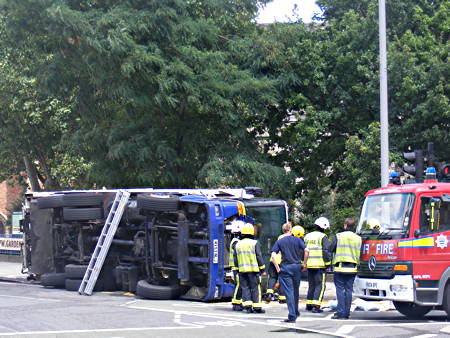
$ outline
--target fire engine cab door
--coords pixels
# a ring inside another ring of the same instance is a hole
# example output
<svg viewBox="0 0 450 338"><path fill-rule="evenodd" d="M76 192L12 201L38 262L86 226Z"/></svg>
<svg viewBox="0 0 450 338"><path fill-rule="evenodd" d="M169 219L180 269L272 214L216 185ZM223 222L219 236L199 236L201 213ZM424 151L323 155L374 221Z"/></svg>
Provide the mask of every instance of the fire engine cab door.
<svg viewBox="0 0 450 338"><path fill-rule="evenodd" d="M418 232L415 231L416 236L412 243L413 258L415 262L413 272L415 279L434 280L438 280L442 274L449 265L450 259L450 199L446 196L441 195L439 196L427 194L420 195L420 203L418 212L419 216Z"/></svg>

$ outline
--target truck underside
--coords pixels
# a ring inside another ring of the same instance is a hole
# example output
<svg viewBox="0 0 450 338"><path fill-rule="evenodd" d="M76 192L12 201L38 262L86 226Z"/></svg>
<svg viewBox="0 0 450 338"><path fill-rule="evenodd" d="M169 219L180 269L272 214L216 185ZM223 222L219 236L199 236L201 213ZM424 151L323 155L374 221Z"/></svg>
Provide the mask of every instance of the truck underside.
<svg viewBox="0 0 450 338"><path fill-rule="evenodd" d="M133 194L129 201L116 232L96 286L96 290L121 290L135 292L147 298L167 299L182 296L201 300L206 294L209 270L209 232L208 211L204 204L192 202L182 202L178 196L172 195L154 196L147 194ZM56 194L50 196L30 199L23 224L23 230L25 234L25 264L30 274L49 286L60 286L72 290L77 290L89 262L115 195L115 193L88 193Z"/></svg>
<svg viewBox="0 0 450 338"><path fill-rule="evenodd" d="M228 249L232 234L223 225L238 216L240 211L237 205L248 203L255 217L267 219L273 234L267 234L262 230L260 234L269 247L278 234L281 225L286 219L285 202L278 200L264 200L260 202L255 199L247 200L224 193L217 197L167 192L163 193L131 191L130 195L108 251L94 290L120 290L133 292L142 297L153 299L171 299L179 297L205 301L231 297L234 287L228 263ZM24 257L24 266L31 278L40 279L43 286L60 287L73 291L78 291L102 232L107 217L110 213L117 191L59 192L28 196L24 208L23 232L25 240L23 249Z"/></svg>

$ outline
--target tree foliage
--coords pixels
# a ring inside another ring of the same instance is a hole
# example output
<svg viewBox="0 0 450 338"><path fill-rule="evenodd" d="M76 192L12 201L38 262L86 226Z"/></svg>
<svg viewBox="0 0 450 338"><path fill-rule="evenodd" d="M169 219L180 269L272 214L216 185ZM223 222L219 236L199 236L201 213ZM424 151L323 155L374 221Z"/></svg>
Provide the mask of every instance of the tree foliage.
<svg viewBox="0 0 450 338"><path fill-rule="evenodd" d="M231 187L260 184L272 195L295 201L302 222L308 226L316 216L326 215L339 225L345 217L356 216L364 192L379 185L379 102L378 9L376 1L319 0L323 21L307 25L300 21L259 27L253 21L258 8L269 1L245 0L161 0L157 1L65 0L23 0L1 3L4 33L0 39L3 52L0 113L4 121L0 149L4 155L2 173L4 177L23 170L22 158L28 154L41 179L52 178L57 186L80 186ZM401 151L426 147L427 142L434 142L438 158L450 161L449 58L450 5L448 1L402 0L387 1L390 147L392 164L401 165Z"/></svg>
<svg viewBox="0 0 450 338"><path fill-rule="evenodd" d="M271 190L274 182L284 185L286 174L272 165L270 157L260 151L251 123L257 115L264 116L267 104L276 102L270 81L255 78L249 71L234 64L229 49L229 44L256 27L250 20L256 14L258 2L249 0L233 1L186 1L182 0L140 1L33 1L29 0L9 5L9 33L17 39L31 33L43 42L35 48L51 56L37 74L45 91L58 97L74 96L74 109L80 117L80 124L70 141L72 148L92 165L89 176L97 185L116 186L129 186L190 187L220 182L226 186L255 181L254 177ZM218 163L223 163L223 170L210 170ZM30 6L35 20L29 22ZM227 179L229 175L238 177L234 182Z"/></svg>

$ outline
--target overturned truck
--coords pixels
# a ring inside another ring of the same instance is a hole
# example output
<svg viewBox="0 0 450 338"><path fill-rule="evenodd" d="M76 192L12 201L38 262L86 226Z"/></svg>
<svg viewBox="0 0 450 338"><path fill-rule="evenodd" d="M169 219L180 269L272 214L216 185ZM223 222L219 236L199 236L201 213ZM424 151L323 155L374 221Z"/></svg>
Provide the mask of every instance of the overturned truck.
<svg viewBox="0 0 450 338"><path fill-rule="evenodd" d="M206 301L228 298L233 294L234 286L229 265L229 244L233 235L226 227L233 219L244 218L254 223L265 260L269 260L270 249L280 233L281 225L287 221L287 204L282 200L259 198L261 191L257 188L240 189L174 189L170 190L150 189L127 189L122 201L124 205L119 216L111 220L116 212L117 190L95 190L28 193L24 205L24 218L22 226L25 238L23 249L24 267L30 278L39 279L44 286L65 288L72 291L79 291L89 274L85 271L95 270L100 266L93 290L121 290L135 293L139 296L151 299L170 299L179 298ZM104 231L109 231L110 239L102 262L91 268L107 238ZM114 229L109 229L112 223L117 223Z"/></svg>

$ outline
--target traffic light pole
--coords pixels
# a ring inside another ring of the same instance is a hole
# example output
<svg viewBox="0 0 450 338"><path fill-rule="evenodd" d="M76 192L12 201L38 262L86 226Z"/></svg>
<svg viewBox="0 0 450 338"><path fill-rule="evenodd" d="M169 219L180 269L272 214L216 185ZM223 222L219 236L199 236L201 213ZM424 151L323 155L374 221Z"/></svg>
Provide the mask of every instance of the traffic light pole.
<svg viewBox="0 0 450 338"><path fill-rule="evenodd" d="M380 64L380 126L381 130L380 134L381 154L381 186L384 187L388 185L389 177L389 146L388 123L388 109L387 64L386 39L386 27L385 4L385 0L379 0L379 42Z"/></svg>

